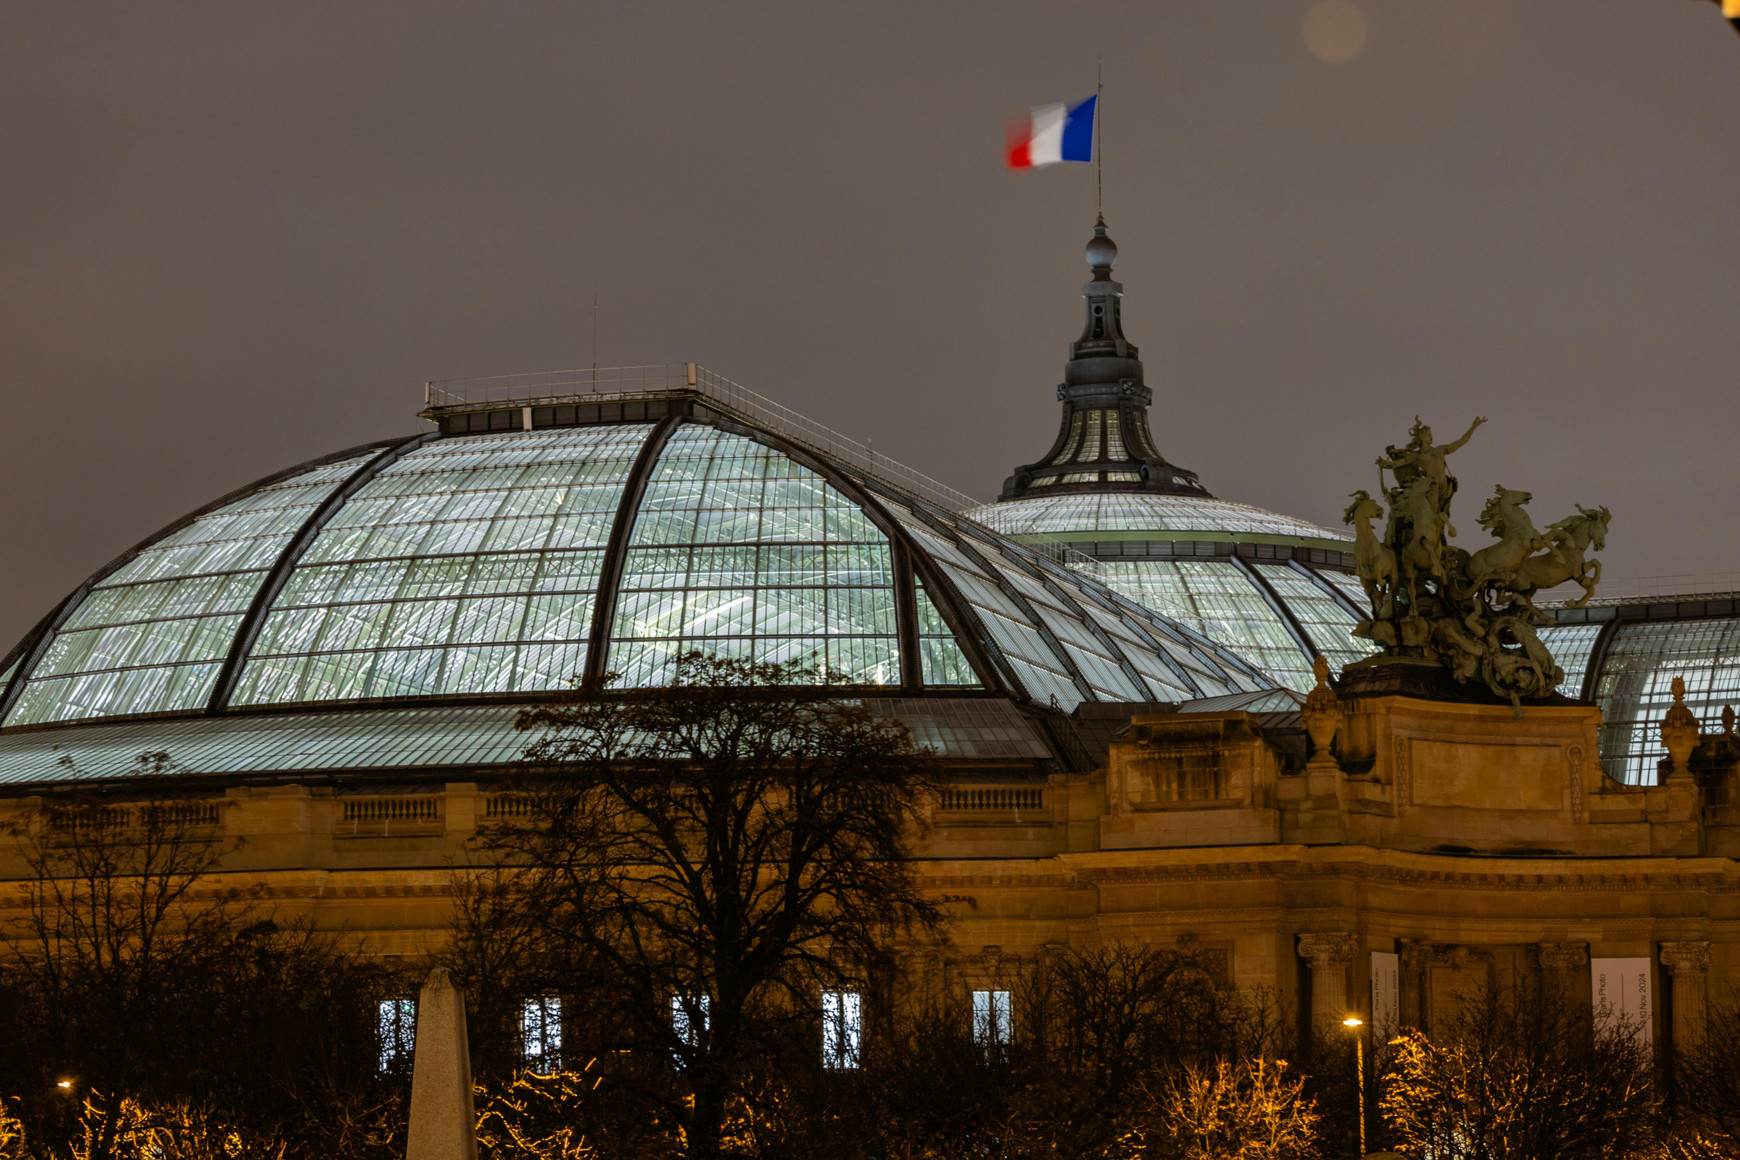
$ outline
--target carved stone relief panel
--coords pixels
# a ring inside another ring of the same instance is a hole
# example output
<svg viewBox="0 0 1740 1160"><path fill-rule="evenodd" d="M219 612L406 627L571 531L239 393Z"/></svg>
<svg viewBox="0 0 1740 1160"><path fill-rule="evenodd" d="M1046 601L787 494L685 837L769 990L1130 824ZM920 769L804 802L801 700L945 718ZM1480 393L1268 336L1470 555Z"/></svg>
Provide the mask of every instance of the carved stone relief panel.
<svg viewBox="0 0 1740 1160"><path fill-rule="evenodd" d="M1583 774L1584 766L1584 751L1582 746L1573 745L1566 748L1566 758L1573 820L1580 822L1587 820Z"/></svg>

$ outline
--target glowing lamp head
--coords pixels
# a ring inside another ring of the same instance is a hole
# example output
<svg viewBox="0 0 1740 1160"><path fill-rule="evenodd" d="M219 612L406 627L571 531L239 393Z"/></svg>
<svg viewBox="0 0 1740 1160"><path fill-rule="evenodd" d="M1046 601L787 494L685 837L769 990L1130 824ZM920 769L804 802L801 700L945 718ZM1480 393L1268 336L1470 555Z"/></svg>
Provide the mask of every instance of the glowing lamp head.
<svg viewBox="0 0 1740 1160"><path fill-rule="evenodd" d="M1364 1025L1363 1021L1356 1016L1349 1016L1342 1021L1344 1026L1351 1028L1359 1027Z"/></svg>
<svg viewBox="0 0 1740 1160"><path fill-rule="evenodd" d="M62 1079L57 1082L56 1087L63 1091L69 1091L73 1086L73 1081L69 1079Z"/></svg>

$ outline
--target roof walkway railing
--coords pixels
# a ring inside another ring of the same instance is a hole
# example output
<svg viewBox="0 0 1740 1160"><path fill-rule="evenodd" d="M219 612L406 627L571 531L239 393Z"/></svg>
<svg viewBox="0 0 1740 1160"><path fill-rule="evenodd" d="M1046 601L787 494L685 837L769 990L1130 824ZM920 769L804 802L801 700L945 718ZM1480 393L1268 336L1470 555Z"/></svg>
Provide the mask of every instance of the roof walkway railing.
<svg viewBox="0 0 1740 1160"><path fill-rule="evenodd" d="M770 431L859 474L961 516L983 505L970 495L937 481L697 363L686 363L588 368L425 382L425 417L499 407L533 407L697 395L718 412ZM1061 542L1024 539L1023 546L1054 561L1099 577L1104 570L1099 561Z"/></svg>
<svg viewBox="0 0 1740 1160"><path fill-rule="evenodd" d="M887 457L713 371L692 362L547 372L428 382L424 385L426 414L499 405L530 406L698 395L715 409L772 432L853 469L960 515L981 505L974 498Z"/></svg>

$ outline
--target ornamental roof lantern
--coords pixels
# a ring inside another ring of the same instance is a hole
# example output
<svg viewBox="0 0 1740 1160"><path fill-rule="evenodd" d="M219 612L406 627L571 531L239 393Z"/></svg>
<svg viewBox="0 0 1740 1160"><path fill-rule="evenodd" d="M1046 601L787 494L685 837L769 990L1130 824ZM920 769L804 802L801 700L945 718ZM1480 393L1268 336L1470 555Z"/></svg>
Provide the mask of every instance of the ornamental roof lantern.
<svg viewBox="0 0 1740 1160"><path fill-rule="evenodd" d="M1145 384L1138 348L1123 335L1121 317L1122 285L1110 277L1119 249L1109 236L1103 217L1098 218L1084 254L1093 277L1083 286L1086 314L1082 336L1070 345L1062 383L1056 389L1063 409L1059 432L1052 448L1041 461L1019 467L1005 483L998 500L1078 492L1144 492L1205 497L1211 495L1192 472L1169 463L1160 453L1149 429L1148 408L1153 395Z"/></svg>

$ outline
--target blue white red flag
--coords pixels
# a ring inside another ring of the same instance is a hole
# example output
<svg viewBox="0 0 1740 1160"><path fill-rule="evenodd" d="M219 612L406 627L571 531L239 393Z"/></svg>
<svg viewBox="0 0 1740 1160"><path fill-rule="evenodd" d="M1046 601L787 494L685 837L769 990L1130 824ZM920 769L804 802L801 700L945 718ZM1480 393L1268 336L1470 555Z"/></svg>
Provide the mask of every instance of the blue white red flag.
<svg viewBox="0 0 1740 1160"><path fill-rule="evenodd" d="M1072 105L1057 104L1033 107L1029 125L1014 127L1009 134L1007 161L1009 168L1015 169L1042 166L1064 161L1090 162L1092 158L1094 120L1098 95Z"/></svg>

